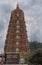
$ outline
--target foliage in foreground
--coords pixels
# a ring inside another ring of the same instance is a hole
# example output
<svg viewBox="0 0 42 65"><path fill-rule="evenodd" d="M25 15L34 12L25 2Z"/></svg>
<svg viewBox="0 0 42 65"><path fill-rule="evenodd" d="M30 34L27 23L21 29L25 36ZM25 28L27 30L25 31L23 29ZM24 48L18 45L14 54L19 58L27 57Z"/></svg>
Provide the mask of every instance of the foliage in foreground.
<svg viewBox="0 0 42 65"><path fill-rule="evenodd" d="M36 64L34 63L41 64L42 65L42 49L38 49L38 50L32 52L28 54L27 55L25 58L25 62L28 63Z"/></svg>

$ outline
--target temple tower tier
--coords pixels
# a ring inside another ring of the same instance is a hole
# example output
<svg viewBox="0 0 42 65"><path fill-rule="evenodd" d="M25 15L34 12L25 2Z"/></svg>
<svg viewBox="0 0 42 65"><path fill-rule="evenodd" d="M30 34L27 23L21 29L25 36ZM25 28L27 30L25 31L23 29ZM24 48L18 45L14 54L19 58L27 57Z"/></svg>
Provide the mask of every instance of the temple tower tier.
<svg viewBox="0 0 42 65"><path fill-rule="evenodd" d="M9 24L6 38L4 50L5 54L5 63L10 63L15 64L13 63L18 63L22 60L20 59L24 59L25 56L28 52L29 54L29 43L27 38L27 34L26 27L24 19L24 12L20 9L18 5L17 5L16 9L11 12L11 15Z"/></svg>

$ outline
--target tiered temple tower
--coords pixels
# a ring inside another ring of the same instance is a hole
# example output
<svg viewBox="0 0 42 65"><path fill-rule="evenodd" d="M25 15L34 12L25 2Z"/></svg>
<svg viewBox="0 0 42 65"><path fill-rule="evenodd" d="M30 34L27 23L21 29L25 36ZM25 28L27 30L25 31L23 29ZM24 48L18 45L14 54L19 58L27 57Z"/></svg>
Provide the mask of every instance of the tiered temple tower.
<svg viewBox="0 0 42 65"><path fill-rule="evenodd" d="M19 63L17 61L20 61L20 59L23 59L28 52L29 54L29 43L27 38L27 34L26 27L24 19L24 12L20 9L18 3L16 9L11 12L10 22L9 23L8 30L6 38L5 46L4 50L5 54L5 63L17 63L15 62ZM15 59L14 60L14 58L15 58ZM17 59L18 60L16 60L16 59Z"/></svg>

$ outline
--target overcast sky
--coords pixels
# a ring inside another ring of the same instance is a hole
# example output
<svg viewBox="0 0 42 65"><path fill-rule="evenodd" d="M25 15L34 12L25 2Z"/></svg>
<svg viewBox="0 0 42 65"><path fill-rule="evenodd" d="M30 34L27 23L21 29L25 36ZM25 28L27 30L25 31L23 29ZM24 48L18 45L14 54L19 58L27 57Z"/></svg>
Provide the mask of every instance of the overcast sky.
<svg viewBox="0 0 42 65"><path fill-rule="evenodd" d="M37 41L42 42L42 0L0 0L0 52L2 52L2 50L3 50L6 37L8 26L10 18L11 12L12 11L16 8L16 4L19 3L19 7L24 11L25 19L27 31L29 41Z"/></svg>

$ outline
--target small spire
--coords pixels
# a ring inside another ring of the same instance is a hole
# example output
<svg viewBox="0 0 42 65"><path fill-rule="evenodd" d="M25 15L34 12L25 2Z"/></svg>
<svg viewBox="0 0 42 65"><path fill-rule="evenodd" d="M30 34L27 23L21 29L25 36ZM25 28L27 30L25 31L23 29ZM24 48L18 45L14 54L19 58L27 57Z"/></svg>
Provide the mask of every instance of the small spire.
<svg viewBox="0 0 42 65"><path fill-rule="evenodd" d="M17 8L19 8L19 3L17 3Z"/></svg>

